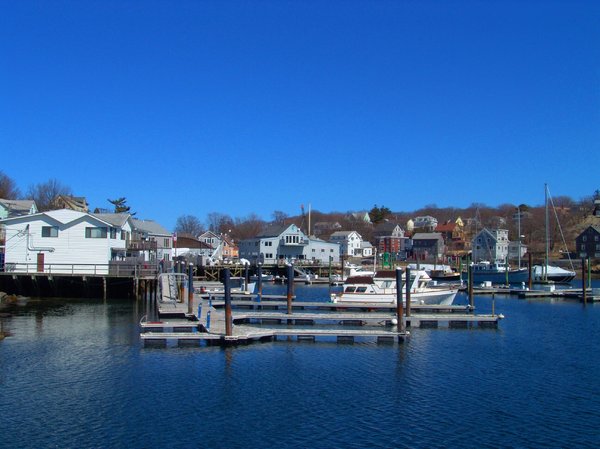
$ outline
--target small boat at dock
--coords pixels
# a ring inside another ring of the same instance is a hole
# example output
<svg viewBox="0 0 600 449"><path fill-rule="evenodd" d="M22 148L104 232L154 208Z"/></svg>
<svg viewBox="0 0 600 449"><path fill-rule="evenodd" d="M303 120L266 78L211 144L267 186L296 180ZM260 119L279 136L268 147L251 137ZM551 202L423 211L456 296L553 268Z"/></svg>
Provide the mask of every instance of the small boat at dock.
<svg viewBox="0 0 600 449"><path fill-rule="evenodd" d="M354 302L369 303L396 303L397 296L396 281L396 273L392 270L380 271L371 276L351 276L344 282L342 293L332 294L332 303L350 303ZM458 290L457 286L450 285L432 285L432 278L423 270L411 271L409 290L411 294L411 304L438 305L452 305ZM403 282L402 297L406 297L406 275L405 271L402 275Z"/></svg>

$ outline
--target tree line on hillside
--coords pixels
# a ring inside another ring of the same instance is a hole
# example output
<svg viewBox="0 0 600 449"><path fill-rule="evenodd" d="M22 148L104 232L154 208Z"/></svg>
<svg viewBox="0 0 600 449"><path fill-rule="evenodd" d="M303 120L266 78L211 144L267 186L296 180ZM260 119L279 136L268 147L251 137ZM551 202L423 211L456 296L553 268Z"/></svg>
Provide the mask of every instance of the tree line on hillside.
<svg viewBox="0 0 600 449"><path fill-rule="evenodd" d="M429 204L418 210L394 212L388 207L375 204L368 212L372 223L367 223L350 212L322 212L314 209L310 214L311 234L327 240L333 229L326 229L320 233L315 231L315 223L323 222L338 223L342 228L338 230L356 231L365 239L374 243L374 229L380 222L389 221L399 224L404 230L409 219L428 215L436 218L440 224L455 221L459 216L467 225L467 236L484 227L509 229L509 239L514 241L519 239L519 226L522 243L529 246L531 252L543 252L545 243L545 205L510 204L506 203L493 208L482 203L472 203L468 208L441 208L434 204ZM268 221L253 213L243 217L235 217L219 212L209 212L204 220L192 214L181 215L177 220L174 231L182 235L197 236L208 230L218 234L226 234L236 241L254 237L271 225L288 225L293 223L299 226L304 232L308 232L309 218L302 209L301 215L291 216L280 210L275 210ZM587 219L592 213L594 199L600 198L600 190L591 195L575 200L567 196L558 196L553 198L549 221L550 249L556 251L563 250L562 240L563 236L571 251L576 236L583 230ZM15 183L16 182L0 171L0 199L34 199L40 212L52 208L52 202L57 195L72 195L72 190L54 178L31 186L23 196ZM126 203L126 198L122 197L114 200L108 200L114 207L114 212L130 212L130 207ZM520 215L520 222L516 219Z"/></svg>

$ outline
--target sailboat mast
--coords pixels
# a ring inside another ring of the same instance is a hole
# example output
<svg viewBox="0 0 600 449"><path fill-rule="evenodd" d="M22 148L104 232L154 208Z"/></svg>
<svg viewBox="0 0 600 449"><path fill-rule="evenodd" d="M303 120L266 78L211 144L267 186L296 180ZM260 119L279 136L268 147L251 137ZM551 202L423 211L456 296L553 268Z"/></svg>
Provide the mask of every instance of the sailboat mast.
<svg viewBox="0 0 600 449"><path fill-rule="evenodd" d="M548 203L548 191L547 184L545 184L545 266L543 272L543 277L544 281L547 281L547 276L549 260L549 226Z"/></svg>
<svg viewBox="0 0 600 449"><path fill-rule="evenodd" d="M517 207L518 228L518 268L520 271L521 267L521 215L520 206Z"/></svg>

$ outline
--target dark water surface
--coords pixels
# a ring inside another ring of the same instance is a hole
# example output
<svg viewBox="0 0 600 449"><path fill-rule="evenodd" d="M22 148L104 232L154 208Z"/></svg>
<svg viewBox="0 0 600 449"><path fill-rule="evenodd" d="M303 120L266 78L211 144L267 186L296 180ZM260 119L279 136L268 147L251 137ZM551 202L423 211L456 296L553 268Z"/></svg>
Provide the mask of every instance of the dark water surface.
<svg viewBox="0 0 600 449"><path fill-rule="evenodd" d="M145 349L140 346L138 320L144 313L143 304L129 301L36 301L8 310L13 316L1 318L5 330L13 334L0 342L0 448L9 448L359 448L555 448L600 447L600 304L584 306L578 302L546 299L526 300L496 295L495 309L506 316L498 329L413 329L410 341L400 345L275 342L225 349L216 347ZM311 286L297 288L298 299L326 297L328 288ZM489 312L492 300L488 297L476 297L477 312Z"/></svg>

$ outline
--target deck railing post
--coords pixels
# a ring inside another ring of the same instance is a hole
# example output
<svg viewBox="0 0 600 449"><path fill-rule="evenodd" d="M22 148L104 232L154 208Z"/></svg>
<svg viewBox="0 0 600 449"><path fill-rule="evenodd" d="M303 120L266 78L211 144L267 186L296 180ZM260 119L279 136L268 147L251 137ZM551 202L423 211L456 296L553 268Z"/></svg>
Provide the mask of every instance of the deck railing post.
<svg viewBox="0 0 600 449"><path fill-rule="evenodd" d="M226 336L232 336L232 316L231 301L230 278L230 271L227 267L223 271L224 292L225 304L225 318Z"/></svg>

